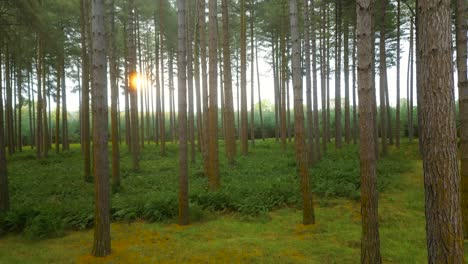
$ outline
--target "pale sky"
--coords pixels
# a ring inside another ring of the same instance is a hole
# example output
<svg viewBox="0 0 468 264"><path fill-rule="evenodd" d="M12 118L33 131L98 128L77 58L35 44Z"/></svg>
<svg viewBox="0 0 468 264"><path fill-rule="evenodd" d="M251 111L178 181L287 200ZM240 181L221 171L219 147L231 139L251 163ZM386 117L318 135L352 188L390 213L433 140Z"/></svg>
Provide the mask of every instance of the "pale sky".
<svg viewBox="0 0 468 264"><path fill-rule="evenodd" d="M271 66L266 62L272 60L266 57L266 52L259 49L259 62L260 74L261 92L262 100L267 100L272 103L274 102L274 81ZM409 44L407 40L402 39L402 51L400 64L401 66L400 80L401 98L406 98L407 92L407 78L408 54ZM396 106L396 66L387 69L388 78L389 96L391 106ZM68 92L67 102L69 111L78 111L79 107L79 98L78 93L74 94ZM335 99L335 82L334 71L330 76L330 98ZM169 111L168 75L166 72L165 77L166 84L165 89L165 103L166 111ZM250 65L247 66L247 82L248 104L248 109L250 109ZM237 109L236 76L233 70L233 86L234 108ZM317 75L319 109L321 109L320 72L318 70ZM256 71L255 69L254 81L255 85L255 90L254 103L258 104L258 93ZM344 102L344 75L342 72L341 89L341 94ZM76 85L75 80L67 78L67 86L71 87ZM376 80L377 98L379 98L379 77L377 73ZM293 107L293 97L292 84L290 84L291 108ZM120 99L121 105L121 109L123 112L125 99L122 95ZM416 83L414 79L414 99L416 102ZM304 104L306 103L305 90L305 76L303 85L304 93ZM175 74L174 79L174 87L177 89L177 77ZM350 71L350 90L352 87L352 76ZM177 92L176 90L175 94L176 110L177 108ZM455 95L457 99L458 90L455 84ZM352 105L352 91L350 91L350 102ZM457 77L454 71L454 79L456 84ZM330 62L333 67L334 63L333 60ZM352 62L350 57L350 68ZM379 105L379 100L376 101ZM110 91L107 93L110 95ZM218 77L218 82L220 81ZM166 70L167 72L167 63ZM110 98L109 105L110 107Z"/></svg>

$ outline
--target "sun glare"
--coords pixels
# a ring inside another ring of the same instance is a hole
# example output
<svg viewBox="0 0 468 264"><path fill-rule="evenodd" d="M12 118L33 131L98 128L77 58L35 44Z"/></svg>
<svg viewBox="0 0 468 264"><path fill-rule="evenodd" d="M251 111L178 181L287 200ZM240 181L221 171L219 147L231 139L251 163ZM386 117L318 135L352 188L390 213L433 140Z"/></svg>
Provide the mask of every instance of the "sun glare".
<svg viewBox="0 0 468 264"><path fill-rule="evenodd" d="M143 74L140 74L136 72L135 72L131 74L130 75L130 90L137 90L142 89L143 84L144 85L146 78Z"/></svg>

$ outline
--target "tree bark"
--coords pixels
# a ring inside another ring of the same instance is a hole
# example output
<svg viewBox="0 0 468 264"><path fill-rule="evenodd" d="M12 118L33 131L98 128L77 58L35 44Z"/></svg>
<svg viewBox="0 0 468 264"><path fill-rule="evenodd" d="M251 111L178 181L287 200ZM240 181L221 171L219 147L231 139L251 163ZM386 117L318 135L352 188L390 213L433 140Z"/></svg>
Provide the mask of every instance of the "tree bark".
<svg viewBox="0 0 468 264"><path fill-rule="evenodd" d="M292 48L292 66L293 82L294 98L295 140L296 158L298 174L301 179L301 187L303 202L303 225L315 224L315 218L313 206L313 200L310 188L310 182L308 165L307 150L305 143L305 132L304 121L303 100L302 78L301 57L301 44L298 25L297 8L297 0L290 0L289 2Z"/></svg>
<svg viewBox="0 0 468 264"><path fill-rule="evenodd" d="M185 15L186 4L185 0L177 0L178 28L178 60L177 58L178 66L178 87L179 133L179 194L178 198L179 202L179 225L189 225L189 209L188 186L188 154L187 131L187 81L186 70L187 66L186 59L187 58L186 49L187 44L186 37L186 13Z"/></svg>
<svg viewBox="0 0 468 264"><path fill-rule="evenodd" d="M231 165L235 163L236 149L235 129L234 118L233 96L232 91L231 59L230 43L229 20L228 0L222 0L222 12L223 34L223 49L224 71L225 109L224 107L225 124L225 128L226 154L228 161Z"/></svg>
<svg viewBox="0 0 468 264"><path fill-rule="evenodd" d="M400 129L400 125L401 127L400 120L400 107L401 109L400 102L400 56L401 52L400 45L400 27L401 21L400 23L401 9L401 0L397 0L397 63L397 81L396 85L397 89L396 116L396 144L395 144L397 148L400 148L400 136L401 138Z"/></svg>
<svg viewBox="0 0 468 264"><path fill-rule="evenodd" d="M467 68L467 38L466 33L467 29L466 14L466 3L462 0L456 0L456 37L457 59L458 86L460 99L459 98L460 124L460 148L461 170L461 185L462 207L464 238L468 238L468 91Z"/></svg>
<svg viewBox="0 0 468 264"><path fill-rule="evenodd" d="M417 5L418 14L417 25L418 75L418 86L419 96L418 105L421 123L419 123L424 176L425 188L426 229L427 237L428 263L464 263L462 220L460 205L460 178L457 157L457 140L455 118L455 104L454 100L452 70L451 9L449 0L418 0Z"/></svg>
<svg viewBox="0 0 468 264"><path fill-rule="evenodd" d="M247 45L246 43L247 39L246 34L246 9L245 5L246 0L241 0L241 4L240 25L241 29L240 36L240 46L241 74L241 125L240 123L241 130L240 134L241 148L241 154L245 156L248 154L248 125L247 102L247 96L246 65L247 61L246 54Z"/></svg>
<svg viewBox="0 0 468 264"><path fill-rule="evenodd" d="M218 45L217 22L217 0L209 0L209 88L210 92L209 99L209 152L209 168L208 181L210 190L216 190L220 187L219 170L218 141L218 108L217 85L217 49Z"/></svg>
<svg viewBox="0 0 468 264"><path fill-rule="evenodd" d="M110 207L108 163L108 116L107 93L107 76L105 28L104 25L104 11L105 9L104 0L93 0L92 5L92 11L93 63L93 88L93 145L94 167L94 186L95 200L94 223L94 243L92 253L94 256L101 257L109 255L111 250L110 229Z"/></svg>
<svg viewBox="0 0 468 264"><path fill-rule="evenodd" d="M8 175L6 155L5 147L4 122L3 94L2 65L3 50L2 43L4 41L0 41L0 212L4 212L10 209L10 205L9 196Z"/></svg>
<svg viewBox="0 0 468 264"><path fill-rule="evenodd" d="M358 66L358 85L360 125L360 164L361 186L361 203L362 225L361 252L361 263L365 263L374 264L382 262L380 251L380 244L378 218L378 196L376 183L377 179L375 143L375 123L374 106L373 101L375 100L373 74L372 70L373 58L372 21L374 13L374 0L358 0L356 8L357 16L357 40Z"/></svg>
<svg viewBox="0 0 468 264"><path fill-rule="evenodd" d="M82 79L82 90L81 94L82 96L81 100L82 116L81 115L82 133L82 149L84 161L84 166L83 170L84 176L85 181L91 181L91 169L90 146L90 132L89 124L90 120L89 115L89 57L88 49L89 41L87 38L88 26L88 0L80 0L80 9L81 39ZM45 107L41 103L41 107ZM39 117L38 119L38 125L39 123ZM47 146L42 146L45 148Z"/></svg>
<svg viewBox="0 0 468 264"><path fill-rule="evenodd" d="M379 70L380 76L379 80L380 82L379 89L380 87L380 129L382 149L382 156L387 155L387 107L385 98L386 96L387 83L386 60L386 52L385 41L386 43L385 20L386 6L387 0L382 0L381 2L380 25L379 24L380 36L380 44L379 48L380 54Z"/></svg>

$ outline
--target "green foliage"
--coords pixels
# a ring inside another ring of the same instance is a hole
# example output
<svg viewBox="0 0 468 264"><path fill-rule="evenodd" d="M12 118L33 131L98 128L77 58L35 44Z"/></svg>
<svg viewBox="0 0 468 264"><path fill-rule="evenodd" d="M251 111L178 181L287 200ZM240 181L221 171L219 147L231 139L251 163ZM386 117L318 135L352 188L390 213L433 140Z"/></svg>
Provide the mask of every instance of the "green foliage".
<svg viewBox="0 0 468 264"><path fill-rule="evenodd" d="M79 146L73 144L71 152L57 154L51 153L48 159L36 160L30 149L14 155L9 161L12 203L11 211L0 215L0 234L15 232L23 232L29 238L42 238L60 236L66 230L81 230L91 227L93 223L94 198L92 182L85 182L82 175L82 162ZM257 217L277 208L301 206L300 185L296 170L293 145L288 145L287 152L282 152L279 145L273 139L264 141L258 140L255 147L251 149L248 157L238 157L236 166L227 165L224 155L224 143L220 144L220 168L222 185L219 191L213 192L208 191L200 155L197 156L197 162L190 167L189 195L192 221L200 221L210 212L223 212L236 213L246 217ZM130 169L131 157L126 147L122 145L121 154L122 188L111 195L111 212L113 221L130 221L141 220L159 222L171 221L177 216L178 204L177 144L167 143L167 156L159 156L159 148L154 145L145 146L141 160L141 168L138 172ZM340 150L330 149L328 153L311 171L311 179L314 192L321 200L336 197L355 199L359 197L359 174L358 147L353 145ZM395 175L410 169L404 153L392 150L389 156L378 162L378 176L379 190L383 190L392 185Z"/></svg>

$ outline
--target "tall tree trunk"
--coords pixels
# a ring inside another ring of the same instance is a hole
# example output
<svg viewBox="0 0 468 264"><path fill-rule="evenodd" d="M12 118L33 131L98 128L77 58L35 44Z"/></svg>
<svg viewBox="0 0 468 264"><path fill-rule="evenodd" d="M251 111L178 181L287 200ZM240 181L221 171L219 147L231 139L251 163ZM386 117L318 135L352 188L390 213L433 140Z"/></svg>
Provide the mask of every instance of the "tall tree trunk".
<svg viewBox="0 0 468 264"><path fill-rule="evenodd" d="M352 68L352 78L353 82L352 85L353 107L353 143L357 145L358 129L358 118L357 107L356 92L357 88L356 86L357 80L356 71L357 57L356 59L357 41L357 20L355 20L354 23L353 43Z"/></svg>
<svg viewBox="0 0 468 264"><path fill-rule="evenodd" d="M375 144L376 144L374 131L375 121L374 107L375 93L374 95L375 85L373 78L372 65L374 61L373 57L372 22L374 14L374 0L358 0L356 8L357 16L357 34L358 74L358 86L360 125L360 164L361 186L361 203L362 225L361 254L361 263L377 264L382 262L380 251L380 244L378 218L378 208L377 177Z"/></svg>
<svg viewBox="0 0 468 264"><path fill-rule="evenodd" d="M171 136L170 141L173 142L175 141L174 133L175 127L173 116L174 115L173 108L174 87L173 82L173 58L172 51L171 53L170 51L168 63L169 62L168 68L169 88L169 104L170 112L169 110L170 136Z"/></svg>
<svg viewBox="0 0 468 264"><path fill-rule="evenodd" d="M280 74L281 86L280 84L281 94L280 100L281 108L280 112L281 134L281 146L283 151L286 151L287 137L286 109L286 71L287 67L286 56L286 44L285 27L286 21L285 15L281 17L282 23L281 23L280 48L281 49L277 51L281 53L280 65L281 65L279 70Z"/></svg>
<svg viewBox="0 0 468 264"><path fill-rule="evenodd" d="M112 152L112 185L114 189L118 189L120 186L120 151L119 140L118 117L118 102L117 102L119 94L117 81L118 77L118 70L117 55L115 17L115 13L114 0L110 0L108 6L108 10L109 14L108 18L109 22L108 40L109 58L109 67L111 95L111 130Z"/></svg>
<svg viewBox="0 0 468 264"><path fill-rule="evenodd" d="M259 111L260 127L262 140L265 141L265 134L263 118L262 107L261 91L260 78L259 68L258 57L258 41L256 38L255 51L256 59L255 57L256 64L257 84L258 97L259 103Z"/></svg>
<svg viewBox="0 0 468 264"><path fill-rule="evenodd" d="M29 64L28 73L28 113L29 119L28 117L29 129L29 135L30 141L29 141L31 148L32 149L33 149L34 143L34 136L33 117L33 110L32 112L33 104L33 99L31 89L32 91L32 63Z"/></svg>
<svg viewBox="0 0 468 264"><path fill-rule="evenodd" d="M200 56L202 72L202 87L203 109L203 144L202 151L204 162L204 170L205 176L209 177L209 161L210 163L209 154L209 131L208 98L208 82L206 58L207 57L206 52L206 16L205 12L206 6L206 0L198 0L199 5L198 9L199 15L199 24L200 46Z"/></svg>
<svg viewBox="0 0 468 264"><path fill-rule="evenodd" d="M5 147L4 122L3 94L2 65L3 41L0 41L0 212L4 212L10 209L10 205L9 196L8 177L7 164Z"/></svg>
<svg viewBox="0 0 468 264"><path fill-rule="evenodd" d="M57 77L56 98L56 103L55 124L55 152L58 154L60 150L60 101L61 97L60 93L61 89L61 78L62 72L60 58L58 58L57 61Z"/></svg>
<svg viewBox="0 0 468 264"><path fill-rule="evenodd" d="M80 0L80 14L81 36L81 56L82 64L81 68L82 72L82 87L81 96L82 94L81 102L82 114L81 118L82 128L82 133L81 137L82 143L82 149L84 161L84 165L83 169L84 177L86 181L91 181L91 169L90 146L90 134L89 123L90 121L89 114L89 55L88 50L89 40L87 40L88 24L88 0ZM41 107L45 107L41 103ZM38 119L38 125L39 123L39 117Z"/></svg>
<svg viewBox="0 0 468 264"><path fill-rule="evenodd" d="M345 141L348 145L351 141L351 126L350 105L349 82L349 26L348 19L345 19L344 22L344 70L345 92Z"/></svg>
<svg viewBox="0 0 468 264"><path fill-rule="evenodd" d="M247 95L246 66L247 62L246 53L247 46L246 27L247 22L246 19L246 0L241 0L241 4L240 25L241 29L240 36L240 46L241 74L241 125L240 123L241 130L240 134L241 148L241 154L245 156L248 154L248 125L247 102Z"/></svg>
<svg viewBox="0 0 468 264"><path fill-rule="evenodd" d="M111 249L110 232L110 206L108 160L108 116L107 93L107 74L105 29L104 22L104 0L93 0L92 4L93 60L93 85L92 89L93 93L93 139L94 173L95 206L94 215L94 243L92 253L95 256L102 257L110 254Z"/></svg>
<svg viewBox="0 0 468 264"><path fill-rule="evenodd" d="M336 10L336 30L335 35L336 39L335 44L335 61L336 65L335 70L335 142L336 148L342 148L342 136L341 113L341 33L342 20L341 17L341 1L338 0Z"/></svg>
<svg viewBox="0 0 468 264"><path fill-rule="evenodd" d="M233 101L232 86L231 63L230 39L229 24L229 19L228 0L222 0L222 12L223 34L223 49L224 71L225 109L224 107L225 124L225 128L226 154L228 161L231 165L235 163L236 149L235 127L234 120L234 112Z"/></svg>
<svg viewBox="0 0 468 264"><path fill-rule="evenodd" d="M166 149L165 145L166 141L165 120L165 93L164 86L165 88L164 75L164 29L163 25L164 17L164 0L159 0L159 24L160 40L159 38L160 44L160 57L161 79L161 107L160 126L161 148L161 155L165 157Z"/></svg>
<svg viewBox="0 0 468 264"><path fill-rule="evenodd" d="M447 0L418 0L417 5L418 14L417 23L417 48L419 69L418 86L419 96L418 105L421 123L419 123L424 176L425 186L425 207L428 257L428 263L465 263L464 256L462 223L459 169L457 159L457 140L455 118L455 106L453 90L452 68L451 1Z"/></svg>
<svg viewBox="0 0 468 264"><path fill-rule="evenodd" d="M160 60L159 56L160 56L159 42L158 25L158 21L157 14L155 11L154 16L155 38L155 77L154 81L156 84L156 123L155 125L156 131L155 130L156 135L156 141L157 145L162 139L161 138L161 128L160 130L162 116L161 109L161 97L160 72Z"/></svg>
<svg viewBox="0 0 468 264"><path fill-rule="evenodd" d="M308 161L308 165L310 166L315 163L317 159L314 152L313 127L312 108L312 87L311 72L311 68L310 61L311 63L310 32L310 14L308 0L304 0L303 3L304 34L304 45L305 59L304 64L306 76L306 86L307 116L307 139Z"/></svg>
<svg viewBox="0 0 468 264"><path fill-rule="evenodd" d="M289 0L290 16L291 35L292 45L292 66L293 82L294 98L295 140L296 158L298 174L301 179L301 187L303 202L303 225L315 224L315 219L312 196L310 188L310 182L306 144L305 143L305 132L304 121L303 100L302 78L301 57L301 45L298 22L297 11L297 0Z"/></svg>
<svg viewBox="0 0 468 264"><path fill-rule="evenodd" d="M22 151L23 140L22 129L22 108L23 104L22 91L23 80L22 75L21 63L18 63L17 68L17 91L18 103L17 134L17 141L18 149L21 153Z"/></svg>
<svg viewBox="0 0 468 264"><path fill-rule="evenodd" d="M319 116L318 109L318 96L317 73L317 58L316 35L316 30L314 26L316 24L311 24L311 30L312 52L312 66L313 82L312 86L313 114L313 122L314 126L313 130L313 136L315 143L312 151L315 151L317 161L321 159L320 142ZM314 18L315 10L314 0L311 0L311 9L310 19Z"/></svg>
<svg viewBox="0 0 468 264"><path fill-rule="evenodd" d="M400 20L401 4L401 0L397 0L397 79L396 83L397 91L396 101L397 99L396 106L396 136L395 134L396 140L396 147L399 148L400 146L400 125L401 127L400 120L400 107L401 109L400 102L400 56L401 52L400 45L400 24L401 24Z"/></svg>
<svg viewBox="0 0 468 264"><path fill-rule="evenodd" d="M189 5L183 0L177 0L178 26L178 60L177 58L178 66L178 87L179 133L179 198L178 196L179 204L179 225L189 225L189 209L188 186L188 154L187 131L187 81L186 70L187 66L186 57L186 49L187 45L186 36L186 17L185 10Z"/></svg>
<svg viewBox="0 0 468 264"><path fill-rule="evenodd" d="M65 58L66 57L62 56L61 61L62 79L61 77L62 83L62 151L68 151L70 147L69 148L68 129L68 119L67 100L66 83L65 62Z"/></svg>
<svg viewBox="0 0 468 264"><path fill-rule="evenodd" d="M251 74L250 82L251 90L251 113L250 111L251 117L250 124L251 144L253 148L255 145L255 121L254 92L254 0L251 0L250 7L250 31L251 53L251 60L250 58L251 66L250 64Z"/></svg>
<svg viewBox="0 0 468 264"><path fill-rule="evenodd" d="M327 122L328 124L327 117L327 88L326 84L327 84L326 80L327 76L326 55L326 39L325 41L326 35L326 2L322 0L321 11L322 15L321 22L322 20L321 41L322 39L321 48L321 97L322 129L322 150L324 154L327 152Z"/></svg>
<svg viewBox="0 0 468 264"><path fill-rule="evenodd" d="M386 43L385 20L386 6L387 0L381 0L381 8L379 28L380 34L380 44L379 48L380 54L379 68L380 78L379 77L380 85L379 84L380 92L380 129L382 149L382 156L385 156L387 153L387 117L387 109L385 97L386 97L387 76L386 69L386 52L385 41Z"/></svg>
<svg viewBox="0 0 468 264"><path fill-rule="evenodd" d="M414 135L413 115L414 111L413 103L414 101L413 97L414 93L413 89L414 79L414 31L413 27L414 19L413 17L409 20L411 20L410 25L410 41L409 62L409 109L408 114L409 112L408 126L409 142L412 142Z"/></svg>
<svg viewBox="0 0 468 264"><path fill-rule="evenodd" d="M461 183L462 205L464 239L468 238L468 91L467 68L467 38L466 33L467 29L466 14L466 5L464 0L456 0L456 37L457 59L458 86L460 98L459 102L460 120L460 148L461 170Z"/></svg>
<svg viewBox="0 0 468 264"><path fill-rule="evenodd" d="M131 134L132 164L133 169L135 170L139 169L139 145L138 116L137 91L137 86L138 78L136 69L137 59L137 53L135 39L135 31L134 0L128 0L128 28L127 37L128 45L129 65L130 85L129 89L130 101L130 114Z"/></svg>
<svg viewBox="0 0 468 264"><path fill-rule="evenodd" d="M201 152L203 144L203 123L202 102L201 98L200 75L200 58L199 35L199 29L198 22L199 24L198 8L198 4L197 6L195 15L197 23L195 25L195 30L193 34L194 38L194 64L195 86L196 99L197 117L197 140L198 138L197 147L198 151Z"/></svg>
<svg viewBox="0 0 468 264"><path fill-rule="evenodd" d="M190 161L195 164L195 132L194 125L195 121L194 112L194 107L193 103L194 99L193 86L193 51L192 40L193 34L192 30L193 16L193 9L192 0L185 3L186 9L186 19L185 23L186 29L186 45L187 59L186 66L187 64L188 92L188 140L190 143Z"/></svg>
<svg viewBox="0 0 468 264"><path fill-rule="evenodd" d="M144 89L145 91L144 82L144 78L143 73L144 73L141 47L140 28L139 13L135 10L136 15L134 16L135 20L135 31L136 37L135 35L136 46L138 54L138 70L136 71L137 75L136 75L138 86L136 90L137 96L140 96L139 102L140 110L140 117L138 121L137 120L138 125L139 139L138 144L141 144L141 148L144 148L145 134L145 130L144 107ZM136 107L137 111L138 114L138 107ZM138 99L136 105L138 106Z"/></svg>
<svg viewBox="0 0 468 264"><path fill-rule="evenodd" d="M37 81L37 108L36 115L37 113L36 123L37 121L36 129L37 129L35 134L36 138L35 137L36 145L36 155L37 159L43 158L43 152L42 135L43 131L42 126L42 75L43 60L42 62L43 44L41 33L37 37L37 61L36 65Z"/></svg>
<svg viewBox="0 0 468 264"><path fill-rule="evenodd" d="M220 184L219 173L218 141L218 108L217 104L218 100L217 93L217 49L218 45L217 22L217 0L209 0L209 88L210 92L209 99L209 152L209 174L208 176L209 186L211 190L217 190Z"/></svg>

